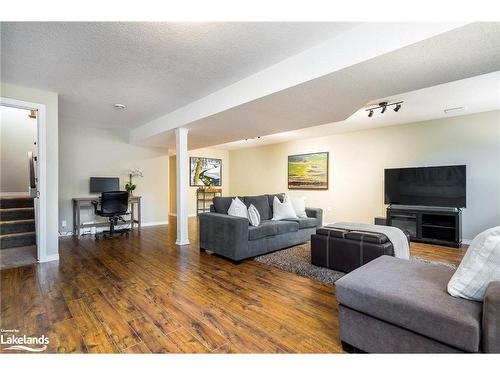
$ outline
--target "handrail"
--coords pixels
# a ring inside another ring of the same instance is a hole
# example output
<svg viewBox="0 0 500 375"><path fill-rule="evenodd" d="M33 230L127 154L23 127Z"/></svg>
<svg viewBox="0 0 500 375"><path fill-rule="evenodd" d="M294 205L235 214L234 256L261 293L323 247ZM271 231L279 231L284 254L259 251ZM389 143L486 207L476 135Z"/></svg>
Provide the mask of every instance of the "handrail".
<svg viewBox="0 0 500 375"><path fill-rule="evenodd" d="M29 181L30 179L29 185L30 189L36 189L35 167L35 163L33 153L32 151L28 152L29 174Z"/></svg>

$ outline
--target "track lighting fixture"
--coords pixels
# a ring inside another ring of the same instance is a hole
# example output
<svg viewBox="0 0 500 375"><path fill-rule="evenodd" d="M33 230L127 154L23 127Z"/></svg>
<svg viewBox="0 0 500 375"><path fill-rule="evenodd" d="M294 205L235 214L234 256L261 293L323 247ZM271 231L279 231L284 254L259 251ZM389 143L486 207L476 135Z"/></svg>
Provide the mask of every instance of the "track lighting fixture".
<svg viewBox="0 0 500 375"><path fill-rule="evenodd" d="M385 112L387 108L387 103L381 103L382 105L381 104L382 111L381 109L381 114L385 113Z"/></svg>
<svg viewBox="0 0 500 375"><path fill-rule="evenodd" d="M396 106L393 108L394 112L398 112L401 109L403 101L399 101L399 102L390 103L386 102L382 102L378 104L378 106L366 109L368 113L368 117L372 117L374 113L374 110L379 109L381 109L381 114L384 114L389 106Z"/></svg>

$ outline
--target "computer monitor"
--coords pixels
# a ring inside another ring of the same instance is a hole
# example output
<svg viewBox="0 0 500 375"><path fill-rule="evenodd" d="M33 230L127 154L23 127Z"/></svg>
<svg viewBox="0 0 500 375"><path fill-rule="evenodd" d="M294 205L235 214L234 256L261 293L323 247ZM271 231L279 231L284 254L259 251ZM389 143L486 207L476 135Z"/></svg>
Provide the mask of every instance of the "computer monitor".
<svg viewBox="0 0 500 375"><path fill-rule="evenodd" d="M119 177L90 177L90 193L100 193L110 191L119 191Z"/></svg>

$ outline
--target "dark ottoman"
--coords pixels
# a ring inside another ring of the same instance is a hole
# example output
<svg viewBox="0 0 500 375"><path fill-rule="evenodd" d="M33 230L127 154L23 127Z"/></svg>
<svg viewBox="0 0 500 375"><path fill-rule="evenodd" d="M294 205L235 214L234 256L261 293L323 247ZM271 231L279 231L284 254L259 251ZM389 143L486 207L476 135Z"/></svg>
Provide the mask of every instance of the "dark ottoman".
<svg viewBox="0 0 500 375"><path fill-rule="evenodd" d="M328 226L317 229L316 234L311 235L311 261L313 265L324 267L347 273L383 255L387 255L394 256L393 246L386 235L378 233L337 229Z"/></svg>

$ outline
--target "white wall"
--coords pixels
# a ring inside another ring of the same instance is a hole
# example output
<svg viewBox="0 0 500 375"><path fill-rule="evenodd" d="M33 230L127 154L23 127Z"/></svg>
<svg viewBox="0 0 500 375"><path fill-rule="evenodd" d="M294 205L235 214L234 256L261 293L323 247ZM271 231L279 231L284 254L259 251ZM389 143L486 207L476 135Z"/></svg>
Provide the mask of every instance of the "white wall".
<svg viewBox="0 0 500 375"><path fill-rule="evenodd" d="M484 113L383 128L379 128L318 138L314 138L273 145L230 151L230 195L243 195L282 192L287 192L287 156L302 153L328 151L330 155L329 176L329 191L289 191L290 195L306 196L306 201L309 206L324 208L324 222L349 221L372 223L375 216L385 216L385 206L383 200L383 168L398 167L467 164L467 208L463 210L463 239L471 239L481 231L500 224L500 111Z"/></svg>
<svg viewBox="0 0 500 375"><path fill-rule="evenodd" d="M28 150L34 152L36 148L35 143L37 139L37 120L29 117L29 110L3 106L0 106L0 150L1 155L0 159L1 163L0 168L0 192L22 192L27 193L29 184L29 172L27 154Z"/></svg>
<svg viewBox="0 0 500 375"><path fill-rule="evenodd" d="M212 148L202 148L189 151L188 154L189 157L201 157L221 159L222 161L222 180L221 187L223 195L229 195L230 177L230 168L229 151ZM176 190L176 177L175 170L171 170L170 177L170 214L176 214L176 202L175 198ZM191 217L197 214L196 207L196 192L199 187L188 186L188 213ZM175 168L175 156L171 156L171 160L170 165ZM189 159L185 162L189 165Z"/></svg>
<svg viewBox="0 0 500 375"><path fill-rule="evenodd" d="M134 183L138 186L133 194L142 196L142 223L166 223L168 219L168 159L167 150L151 147L143 147L129 144L127 140L117 131L86 126L76 126L66 123L61 123L59 134L60 139L59 152L60 157L59 164L60 171L59 186L59 227L61 232L71 232L73 223L71 199L75 197L89 197L89 177L94 176L120 177L120 186L123 190L128 178L128 171L132 168L138 168L142 170L144 176L140 178L134 178ZM94 217L93 209L89 209L82 212L81 222L92 222L103 219ZM64 219L68 223L64 229L61 224Z"/></svg>
<svg viewBox="0 0 500 375"><path fill-rule="evenodd" d="M47 181L47 197L46 201L47 211L46 223L47 233L47 246L46 255L49 257L55 257L58 253L58 125L58 94L53 92L45 91L23 87L4 83L0 83L0 96L9 98L46 105L46 155L47 169L46 173Z"/></svg>

